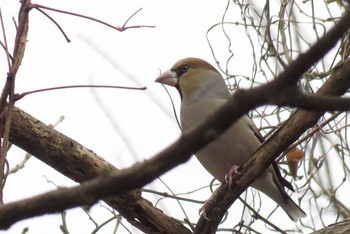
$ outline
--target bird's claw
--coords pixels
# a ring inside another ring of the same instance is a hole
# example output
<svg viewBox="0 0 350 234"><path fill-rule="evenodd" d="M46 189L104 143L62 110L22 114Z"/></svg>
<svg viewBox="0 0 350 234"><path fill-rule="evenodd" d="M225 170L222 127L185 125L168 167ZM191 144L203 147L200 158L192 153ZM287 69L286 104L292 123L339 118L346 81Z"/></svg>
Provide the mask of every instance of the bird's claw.
<svg viewBox="0 0 350 234"><path fill-rule="evenodd" d="M199 215L205 217L203 218L207 220L207 221L211 220L207 217L206 209L209 204L213 204L212 203L210 200L206 200L202 207L200 208L198 212L199 212Z"/></svg>
<svg viewBox="0 0 350 234"><path fill-rule="evenodd" d="M233 183L233 179L235 175L238 175L242 173L239 170L240 166L238 165L233 165L228 173L225 177L225 181L228 185L230 190L231 190Z"/></svg>

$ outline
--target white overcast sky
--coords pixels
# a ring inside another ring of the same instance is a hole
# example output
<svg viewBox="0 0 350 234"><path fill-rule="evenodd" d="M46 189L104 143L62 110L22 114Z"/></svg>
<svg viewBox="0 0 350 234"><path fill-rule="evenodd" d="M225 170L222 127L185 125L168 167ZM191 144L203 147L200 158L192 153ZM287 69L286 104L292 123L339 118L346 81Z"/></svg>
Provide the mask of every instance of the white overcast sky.
<svg viewBox="0 0 350 234"><path fill-rule="evenodd" d="M101 108L89 89L78 89L62 90L30 95L19 101L16 105L45 123L53 123L62 115L66 118L56 129L77 141L95 152L117 167L124 168L136 163L134 157L116 131L122 131L133 149L138 161L148 158L164 148L179 136L180 132L173 117L169 99L162 87L153 82L161 70L168 69L173 63L182 58L191 56L203 58L215 66L215 62L206 39L206 32L213 25L220 22L227 3L223 1L184 0L170 1L153 0L149 1L121 1L103 0L99 1L83 0L37 1L32 2L51 7L91 16L120 27L132 13L142 7L144 9L130 20L129 25L154 25L155 28L130 29L124 32L119 32L98 23L68 15L47 11L60 25L71 40L68 44L55 25L37 10L30 11L30 23L28 41L23 62L16 79L16 93L43 88L67 85L84 84L96 84L134 86L147 86L147 91L136 91L112 89L94 89L95 93L108 111L109 118ZM5 190L5 202L13 201L56 188L53 184L47 182L46 178L59 186L69 186L75 184L33 157L23 170L8 178ZM190 162L163 176L162 179L176 192L185 192L209 184L211 177L194 158ZM24 227L29 226L29 233L61 233L59 229L60 218L57 214L20 222L9 229L6 233L19 233ZM68 212L68 227L71 233L87 233L92 232L93 226L81 209L75 209ZM16 18L20 4L16 1L2 1L1 6L9 44L13 46L14 30L12 16ZM234 49L236 66L230 69L246 69L243 64L247 61L245 46L246 42L242 28L232 27L233 31L237 30L236 40L231 49ZM218 28L211 33L210 37L215 46L220 62L225 63L230 54L227 50L228 42ZM110 216L107 210L95 205L91 212L100 223ZM9 161L12 167L24 157L24 152L14 149L9 153ZM183 218L175 202L163 209L170 215L179 214L176 218ZM0 57L0 72L3 82L7 72L5 56L3 52ZM195 205L190 208L195 222L200 205ZM109 57L109 62L89 45L94 45ZM207 190L204 195L194 195L200 200L205 200L210 195ZM162 109L152 101L149 95L153 96L166 109ZM157 190L164 192L169 191L157 181ZM232 21L239 20L239 13L232 12ZM110 234L112 225L101 232ZM178 94L172 89L173 97L178 101ZM136 79L137 85L131 78ZM282 211L278 214L284 215Z"/></svg>

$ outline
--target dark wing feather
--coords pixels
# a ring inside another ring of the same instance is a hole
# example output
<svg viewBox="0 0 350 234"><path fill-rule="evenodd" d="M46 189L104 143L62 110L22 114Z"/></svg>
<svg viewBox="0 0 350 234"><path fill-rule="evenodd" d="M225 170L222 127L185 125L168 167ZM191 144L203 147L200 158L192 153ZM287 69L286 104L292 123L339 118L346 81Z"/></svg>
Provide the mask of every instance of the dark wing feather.
<svg viewBox="0 0 350 234"><path fill-rule="evenodd" d="M276 162L273 162L272 165L277 177L279 181L283 186L288 188L290 190L294 192L294 190L291 184L286 179L282 177L281 173ZM263 143L265 139L264 138L260 132L255 125L255 124L252 123L249 127L254 133L254 134L258 140L262 143Z"/></svg>

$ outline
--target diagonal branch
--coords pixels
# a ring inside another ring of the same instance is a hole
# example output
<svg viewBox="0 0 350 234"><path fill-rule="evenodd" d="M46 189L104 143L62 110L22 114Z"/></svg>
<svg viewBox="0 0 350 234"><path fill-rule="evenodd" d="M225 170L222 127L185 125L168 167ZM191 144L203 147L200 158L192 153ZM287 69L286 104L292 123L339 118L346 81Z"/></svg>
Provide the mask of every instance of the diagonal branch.
<svg viewBox="0 0 350 234"><path fill-rule="evenodd" d="M117 169L95 153L81 145L77 142L43 123L21 110L15 107L13 111L13 118L10 135L10 141L69 178L79 183L83 182L112 171L119 174ZM73 204L72 201L68 202L71 199L76 202L74 206L78 206L82 204L92 204L103 197L105 202L115 209L133 225L137 227L145 233L149 233L155 231L162 233L166 230L173 230L167 233L188 233L189 231L183 226L173 219L165 215L148 201L142 198L139 190L130 191L129 189L122 189L129 192L121 193L117 196L107 196L100 194L96 196L94 192L90 195L82 190L81 193L70 196L66 193L66 189L58 190L58 195L62 195L61 190L64 194L57 202L54 195L46 200L47 204L41 198L35 203L31 200L23 201L22 206L7 204L0 207L0 229L7 228L19 220L50 212L66 209L68 204ZM67 204L62 203L61 199L67 195L69 198ZM18 212L25 207L32 207L26 211ZM105 180L103 175L100 179Z"/></svg>
<svg viewBox="0 0 350 234"><path fill-rule="evenodd" d="M179 159L186 160L186 157L180 157L180 153L175 150L192 150L191 145L185 144L191 135L185 133L179 141L150 160L136 165L128 169L100 176L79 186L70 189L64 188L28 199L8 204L0 207L0 226L4 228L19 220L37 215L55 212L85 204L91 204L114 193L119 193L140 187L154 179L164 168L173 167L180 163ZM33 132L27 132L31 135L23 135L28 126L22 122L36 121L19 109L14 110L14 129L11 138L19 147L26 148L33 143L33 149L29 149L31 153L40 154L39 158L69 177L81 182L94 175L103 174L110 170L114 171L111 165L70 139L50 128L46 127L46 132L40 130L44 146L48 150L44 154L38 147L38 139L31 137ZM154 208L150 206L144 206L149 203L141 198L137 191L117 197L111 203L111 198L107 201L110 205L118 210L122 209L122 214L126 217L136 226L141 225L132 218L135 212L139 213L138 220L140 215L146 220L145 216ZM298 132L302 132L314 124L309 122L316 119L323 113L300 111L286 122L287 130L282 132L276 137L270 138L269 143L276 139L280 142L266 144L269 150L275 150L277 144L282 150L291 143L279 140L294 136L289 129L298 129ZM350 59L325 84L319 91L322 94L334 95L344 93L350 86L350 80L346 78L350 75ZM215 208L224 213L226 209L221 203L226 202L231 202L231 197L235 195L228 192L224 184L216 193L220 197L213 200L223 201ZM237 182L236 189L246 184L245 176ZM210 207L207 211L210 218L210 222L215 220L210 215L216 217L215 209L210 214ZM250 179L256 176L250 169L246 175ZM261 160L263 156L259 155L259 163L252 161L254 165L263 165ZM164 215L159 212L157 219L161 219ZM39 135L37 131L31 126L35 135ZM245 93L237 99L245 99ZM271 151L267 153L263 150L263 155L270 155ZM63 147L67 152L58 151ZM201 228L201 222L199 222L197 228ZM201 233L204 229L198 229ZM49 144L46 139L50 138ZM139 212L144 209L145 213ZM299 130L301 124L303 129ZM66 168L67 164L72 166ZM38 126L38 121L34 124ZM145 230L144 226L141 230Z"/></svg>
<svg viewBox="0 0 350 234"><path fill-rule="evenodd" d="M311 101L323 101L327 102L325 96L340 96L347 92L350 88L350 57L345 62L334 70L331 76L317 92L314 96L305 98L306 102L310 101L310 103L305 103L305 106L313 105L313 110L320 110L321 111L315 112L300 110L297 111L268 139L264 143L241 168L243 174L236 177L235 185L233 191L229 191L226 184L221 185L214 193L210 199L212 202L206 209L208 220L203 217L200 218L196 227L195 233L213 233L216 229L225 213L234 202L240 195L255 179L259 177L262 172L289 146L294 142L308 129L316 124L318 120L324 113L321 106L320 109L316 109L316 103L311 103ZM293 76L293 65L302 63L301 58L306 58L313 59L309 53L318 46L313 46L307 53L301 56L286 69L277 79L281 78L288 79L288 75ZM326 46L326 40L334 37L328 35L337 29L338 24L317 43ZM275 92L268 91L272 93L269 103L275 103L278 97L273 98ZM287 103L292 103L296 100L289 100L285 99ZM299 70L295 69L297 75ZM346 16L349 17L349 11ZM333 97L329 99L337 99ZM310 61L305 59L305 62Z"/></svg>
<svg viewBox="0 0 350 234"><path fill-rule="evenodd" d="M278 106L286 106L315 111L336 111L334 110L342 111L346 111L350 110L350 98L343 97L343 98L327 95L323 96L317 95L306 95L298 93L293 96L279 100L274 100L269 103L274 104Z"/></svg>
<svg viewBox="0 0 350 234"><path fill-rule="evenodd" d="M237 177L236 184L232 192L229 191L226 184L223 185L218 189L214 193L210 199L214 204L210 204L206 210L209 221L201 217L196 227L195 233L212 233L216 228L224 214L232 204L251 183L256 178L269 166L280 153L300 137L301 134L317 123L318 120L325 112L313 112L301 110L298 110L266 141L242 167L242 175ZM348 59L342 66L334 71L332 75L316 93L317 96L326 95L343 95L350 87L350 59Z"/></svg>
<svg viewBox="0 0 350 234"><path fill-rule="evenodd" d="M151 159L127 169L116 172L111 166L96 155L62 134L47 129L38 121L30 117L22 111L15 109L10 135L10 139L13 143L26 150L65 175L79 182L85 181L99 175L104 174L77 187L64 189L65 196L60 196L60 209L64 209L93 202L97 199L109 197L107 202L118 209L125 218L145 232L162 232L185 233L189 232L183 226L168 217L167 221L161 220L166 215L151 216L148 209L154 209L148 202L141 198L138 191L125 193L149 183L159 176L180 164L185 162L197 151L213 140L235 121L251 109L269 102L279 97L287 87L293 86L305 71L326 53L337 41L350 25L350 16L348 12L330 32L306 53L302 55L294 62L274 81L250 90L241 90L224 106L216 113L195 128L185 131L177 141ZM277 157L277 151L284 150L272 140L266 145L270 145L268 152L271 158L253 158L249 162L253 164L257 162L262 165L259 171L248 170L237 182L235 192L240 193L273 161L273 157ZM16 206L15 202L0 207L0 222L4 228L19 220L28 217L30 210L22 206ZM47 208L46 212L42 210L40 214L54 212L50 204L56 203L51 199L58 198L56 193L62 193L62 189L40 196L40 203L31 203L31 208L37 212L38 206ZM306 128L312 126L312 122L307 122L307 116L311 119L322 114L321 112L314 113L305 112L304 119L307 123ZM291 134L279 129L280 142L285 138L291 140L301 133L294 133L290 139L286 136ZM10 206L18 208L12 218L7 211ZM347 89L349 81L342 81L345 86L337 85ZM114 197L114 206L111 200L110 194L119 194ZM37 131L36 127L39 123L44 132ZM197 224L197 230L202 226L201 221ZM21 128L30 121L30 126ZM329 95L336 94L333 89ZM78 201L72 194L79 196ZM348 66L344 64L344 68L348 69ZM180 228L175 231L174 227ZM165 229L170 227L174 229Z"/></svg>

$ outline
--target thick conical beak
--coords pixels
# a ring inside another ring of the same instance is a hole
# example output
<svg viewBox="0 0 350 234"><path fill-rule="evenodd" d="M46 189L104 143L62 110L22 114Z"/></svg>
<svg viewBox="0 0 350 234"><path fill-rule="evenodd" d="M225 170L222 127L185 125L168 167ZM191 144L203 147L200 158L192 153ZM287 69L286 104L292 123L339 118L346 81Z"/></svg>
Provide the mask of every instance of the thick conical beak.
<svg viewBox="0 0 350 234"><path fill-rule="evenodd" d="M170 86L174 86L178 85L178 78L176 72L175 72L171 70L168 70L164 72L154 81L163 84L169 85Z"/></svg>

